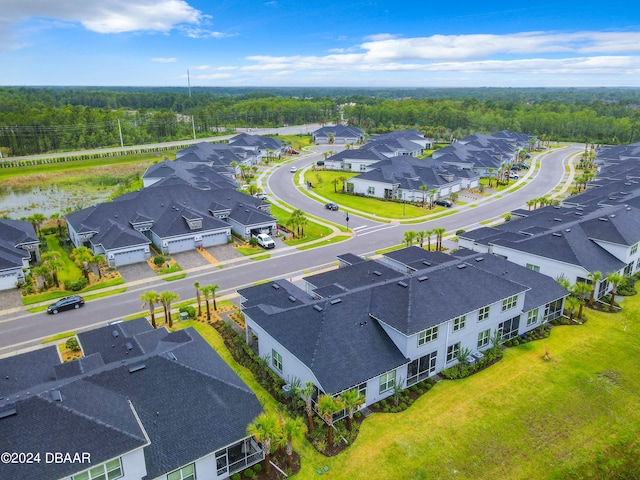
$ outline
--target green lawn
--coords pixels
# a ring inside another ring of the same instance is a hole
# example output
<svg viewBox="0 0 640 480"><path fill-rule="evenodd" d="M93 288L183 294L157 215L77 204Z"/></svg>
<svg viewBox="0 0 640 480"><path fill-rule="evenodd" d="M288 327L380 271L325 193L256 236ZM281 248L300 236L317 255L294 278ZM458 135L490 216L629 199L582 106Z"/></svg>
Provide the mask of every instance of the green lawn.
<svg viewBox="0 0 640 480"><path fill-rule="evenodd" d="M285 244L292 246L316 240L328 236L332 231L331 229L315 222L309 218L309 222L304 228L304 237L295 239L287 240ZM270 208L270 212L278 219L278 223L282 225L286 225L287 220L291 217L291 212L285 210L273 204Z"/></svg>
<svg viewBox="0 0 640 480"><path fill-rule="evenodd" d="M533 479L640 479L640 376L637 371L640 348L640 296L625 299L623 313L610 314L588 311L589 320L584 326L555 327L547 339L508 349L502 361L482 372L463 380L441 382L403 413L389 414L377 413L365 420L355 443L339 455L327 458L317 453L305 439L294 445L302 460L302 469L296 478L312 479L317 477L316 469L326 464L333 479ZM201 324L193 324L209 342L252 388L267 410L273 411L277 405L257 384L248 371L234 364L215 330ZM550 351L551 361L542 360L546 348Z"/></svg>
<svg viewBox="0 0 640 480"><path fill-rule="evenodd" d="M374 198L343 194L341 192L341 182L334 187L333 180L342 177L351 178L359 174L354 172L350 173L346 172L313 170L309 170L305 172L305 181L310 181L313 186L312 191L317 194L334 202L347 209L352 209L361 211L373 216L384 218L390 218L407 219L421 217L443 210L446 207L437 207L432 210L424 209L414 205L397 202L385 201Z"/></svg>
<svg viewBox="0 0 640 480"><path fill-rule="evenodd" d="M58 237L54 234L45 236L47 247L47 251L56 252L60 253L60 261L64 264L58 271L58 278L62 284L65 280L73 281L76 280L82 276L82 272L80 269L71 259L68 252L60 245Z"/></svg>

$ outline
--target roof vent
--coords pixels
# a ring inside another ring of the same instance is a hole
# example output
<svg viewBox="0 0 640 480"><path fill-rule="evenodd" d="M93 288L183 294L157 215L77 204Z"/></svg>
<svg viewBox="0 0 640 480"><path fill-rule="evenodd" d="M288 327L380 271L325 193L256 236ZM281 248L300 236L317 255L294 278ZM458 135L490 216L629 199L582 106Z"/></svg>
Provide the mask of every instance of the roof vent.
<svg viewBox="0 0 640 480"><path fill-rule="evenodd" d="M615 218L616 215L615 214L611 214L610 217L611 218Z"/></svg>
<svg viewBox="0 0 640 480"><path fill-rule="evenodd" d="M313 306L313 309L319 312L322 312L323 310L323 309L319 304L318 306L317 304Z"/></svg>
<svg viewBox="0 0 640 480"><path fill-rule="evenodd" d="M461 264L457 265L457 268L460 269L464 269L467 265L463 263L464 264Z"/></svg>
<svg viewBox="0 0 640 480"><path fill-rule="evenodd" d="M422 282L428 279L428 277L426 276L420 276L419 278L418 276L418 281L421 282Z"/></svg>
<svg viewBox="0 0 640 480"><path fill-rule="evenodd" d="M337 298L330 300L330 304L333 305L340 303L341 303L342 300L340 298Z"/></svg>
<svg viewBox="0 0 640 480"><path fill-rule="evenodd" d="M112 336L115 338L119 337L119 332L117 330L113 330L112 332Z"/></svg>
<svg viewBox="0 0 640 480"><path fill-rule="evenodd" d="M403 281L399 281L397 284L402 287L407 289L408 285L407 283Z"/></svg>
<svg viewBox="0 0 640 480"><path fill-rule="evenodd" d="M62 400L62 395L60 391L58 390L52 390L50 393L50 397L52 401L57 402L61 402Z"/></svg>
<svg viewBox="0 0 640 480"><path fill-rule="evenodd" d="M167 358L174 361L177 361L177 358L173 352L167 352L166 355Z"/></svg>
<svg viewBox="0 0 640 480"><path fill-rule="evenodd" d="M431 262L425 260L421 262L423 263L423 264L427 266L431 266Z"/></svg>
<svg viewBox="0 0 640 480"><path fill-rule="evenodd" d="M477 262L483 261L483 257L478 257L474 260Z"/></svg>
<svg viewBox="0 0 640 480"><path fill-rule="evenodd" d="M604 217L599 217L598 220L606 222L608 221L608 219Z"/></svg>
<svg viewBox="0 0 640 480"><path fill-rule="evenodd" d="M281 287L277 284L273 283L272 286L272 288L276 289L274 290L279 290L280 288Z"/></svg>
<svg viewBox="0 0 640 480"><path fill-rule="evenodd" d="M562 234L558 232L555 232L551 235L558 237L562 237Z"/></svg>
<svg viewBox="0 0 640 480"><path fill-rule="evenodd" d="M572 229L569 228L565 229L565 232L570 232L571 230Z"/></svg>
<svg viewBox="0 0 640 480"><path fill-rule="evenodd" d="M377 276L381 276L383 274L379 271L373 271L372 273Z"/></svg>
<svg viewBox="0 0 640 480"><path fill-rule="evenodd" d="M142 370L146 368L146 365L144 364L139 364L129 368L129 373L134 373L134 372Z"/></svg>
<svg viewBox="0 0 640 480"><path fill-rule="evenodd" d="M294 302L296 302L297 298L291 295L289 296L288 297L289 301Z"/></svg>
<svg viewBox="0 0 640 480"><path fill-rule="evenodd" d="M133 344L131 342L127 342L125 345L125 349L126 347L127 351L129 351L133 349Z"/></svg>

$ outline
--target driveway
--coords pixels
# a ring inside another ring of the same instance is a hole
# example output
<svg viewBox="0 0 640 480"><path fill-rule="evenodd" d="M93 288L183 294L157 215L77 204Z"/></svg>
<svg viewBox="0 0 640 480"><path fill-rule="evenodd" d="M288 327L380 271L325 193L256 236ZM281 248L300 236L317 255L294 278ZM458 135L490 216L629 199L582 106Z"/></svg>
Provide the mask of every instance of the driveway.
<svg viewBox="0 0 640 480"><path fill-rule="evenodd" d="M16 288L5 290L0 291L0 310L17 308L18 307L22 307L22 299L21 295L20 290Z"/></svg>
<svg viewBox="0 0 640 480"><path fill-rule="evenodd" d="M234 243L222 245L211 247L206 248L206 251L214 258L219 262L235 259L236 258L242 257L244 256L234 248L235 242Z"/></svg>
<svg viewBox="0 0 640 480"><path fill-rule="evenodd" d="M132 282L145 279L151 277L155 277L156 273L152 270L146 262L140 262L138 263L132 264L118 267L118 270L123 278L125 282Z"/></svg>
<svg viewBox="0 0 640 480"><path fill-rule="evenodd" d="M184 270L185 270L210 264L205 257L196 250L191 250L189 251L181 252L170 255L180 266Z"/></svg>

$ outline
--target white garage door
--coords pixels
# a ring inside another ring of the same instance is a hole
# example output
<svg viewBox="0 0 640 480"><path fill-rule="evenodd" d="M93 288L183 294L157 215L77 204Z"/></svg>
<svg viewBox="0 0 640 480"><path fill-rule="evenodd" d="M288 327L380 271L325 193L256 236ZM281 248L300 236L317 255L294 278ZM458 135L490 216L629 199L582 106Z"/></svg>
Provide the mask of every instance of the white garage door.
<svg viewBox="0 0 640 480"><path fill-rule="evenodd" d="M168 253L171 254L191 250L195 249L195 242L193 238L189 238L187 239L183 239L171 241L168 241L167 248Z"/></svg>
<svg viewBox="0 0 640 480"><path fill-rule="evenodd" d="M146 260L146 253L144 248L134 250L116 253L114 255L114 266L120 266L147 261Z"/></svg>
<svg viewBox="0 0 640 480"><path fill-rule="evenodd" d="M0 274L0 290L12 289L16 288L16 283L18 279L17 273L10 273L8 274Z"/></svg>
<svg viewBox="0 0 640 480"><path fill-rule="evenodd" d="M222 232L223 233L219 233L204 235L202 237L202 247L206 247L224 244L228 243L227 242L227 237L226 233Z"/></svg>

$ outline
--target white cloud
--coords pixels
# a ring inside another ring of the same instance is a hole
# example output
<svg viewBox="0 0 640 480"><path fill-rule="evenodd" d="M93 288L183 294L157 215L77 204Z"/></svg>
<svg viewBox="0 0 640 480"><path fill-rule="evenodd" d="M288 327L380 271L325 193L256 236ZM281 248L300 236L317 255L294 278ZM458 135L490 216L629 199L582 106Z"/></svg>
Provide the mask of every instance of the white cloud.
<svg viewBox="0 0 640 480"><path fill-rule="evenodd" d="M101 0L97 1L77 0L54 1L48 0L21 0L13 2L2 2L2 19L0 23L0 38L5 38L15 30L16 26L31 19L36 19L80 24L88 30L104 34L143 31L168 32L181 25L193 25L200 26L206 24L209 17L191 6L185 0Z"/></svg>
<svg viewBox="0 0 640 480"><path fill-rule="evenodd" d="M196 79L203 80L221 80L233 78L234 77L230 74L223 74L222 73L218 74L200 75L195 76Z"/></svg>
<svg viewBox="0 0 640 480"><path fill-rule="evenodd" d="M151 59L152 62L163 63L173 63L177 61L178 60L174 57L170 58L156 57Z"/></svg>

